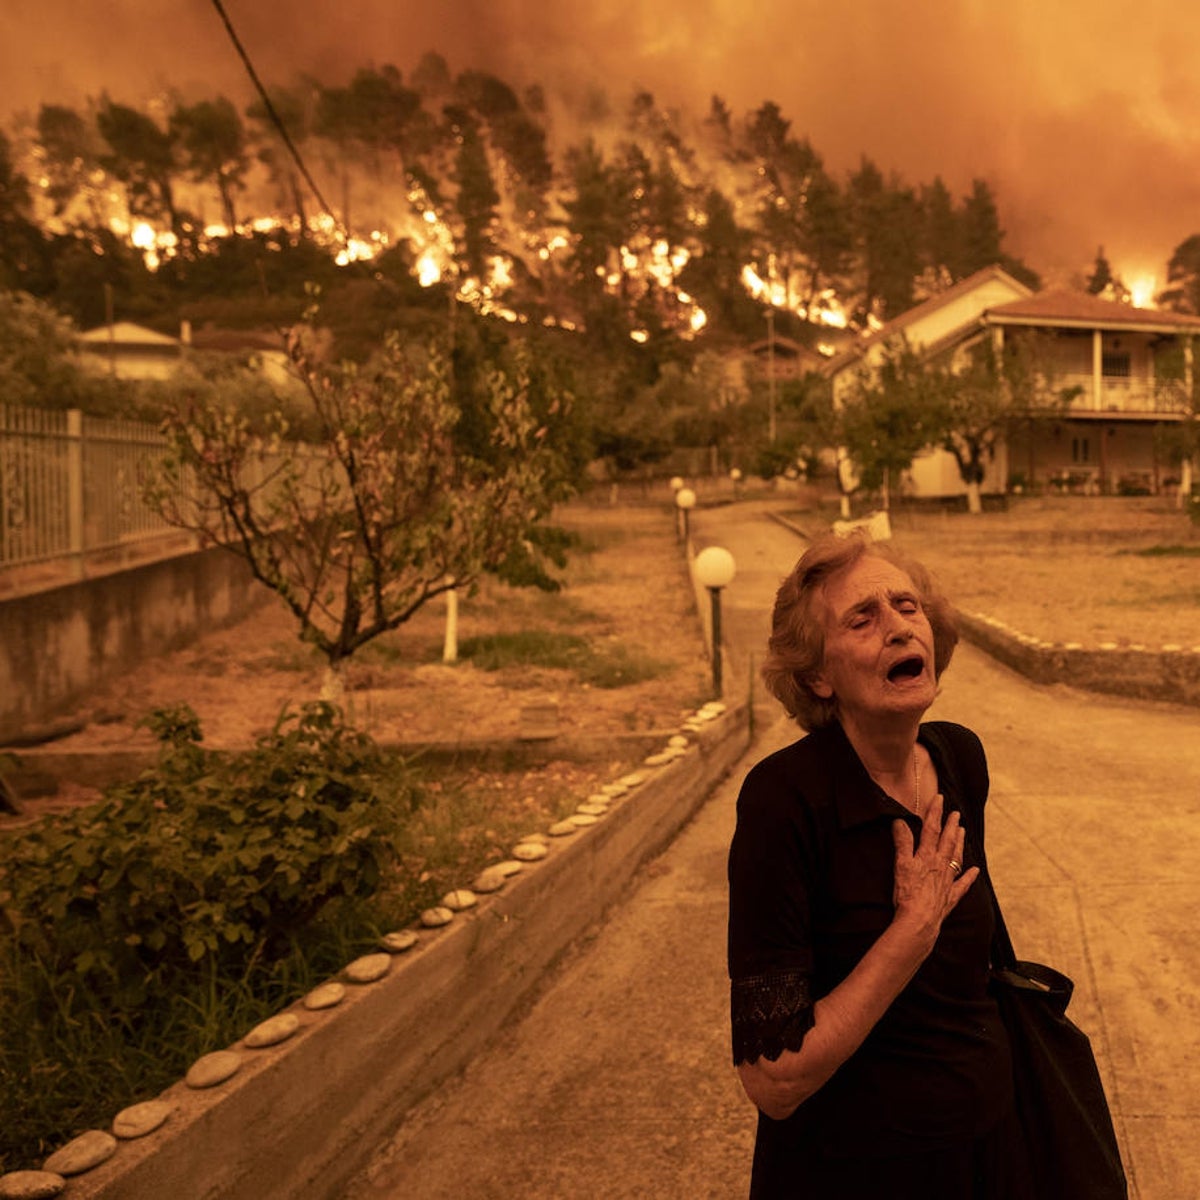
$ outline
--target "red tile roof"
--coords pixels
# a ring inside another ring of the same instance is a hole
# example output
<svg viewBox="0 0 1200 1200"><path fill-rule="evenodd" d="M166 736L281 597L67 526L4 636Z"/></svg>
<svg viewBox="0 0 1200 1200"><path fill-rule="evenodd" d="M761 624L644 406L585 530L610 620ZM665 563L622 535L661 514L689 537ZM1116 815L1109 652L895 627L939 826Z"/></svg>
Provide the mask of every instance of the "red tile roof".
<svg viewBox="0 0 1200 1200"><path fill-rule="evenodd" d="M1165 310L1143 309L1088 294L1059 289L1045 291L989 309L984 320L992 324L1035 324L1047 326L1094 328L1112 326L1150 331L1200 331L1200 318Z"/></svg>
<svg viewBox="0 0 1200 1200"><path fill-rule="evenodd" d="M824 365L823 372L827 375L835 374L847 364L860 358L869 347L892 338L923 318L961 296L972 292L988 279L1001 279L1011 284L1015 290L1029 292L1028 288L1014 279L999 266L993 265L977 271L894 318L875 331L864 333Z"/></svg>

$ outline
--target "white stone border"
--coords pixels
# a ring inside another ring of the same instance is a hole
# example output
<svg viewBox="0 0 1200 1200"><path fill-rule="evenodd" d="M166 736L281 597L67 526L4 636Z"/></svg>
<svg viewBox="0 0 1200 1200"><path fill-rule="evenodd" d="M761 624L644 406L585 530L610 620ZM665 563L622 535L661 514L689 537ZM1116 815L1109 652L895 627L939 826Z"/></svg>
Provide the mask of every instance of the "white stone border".
<svg viewBox="0 0 1200 1200"><path fill-rule="evenodd" d="M1045 684L1060 683L1086 690L1141 699L1200 705L1200 645L1189 649L1175 643L1156 648L1140 644L1122 646L1108 641L1092 649L1076 642L1052 643L1016 630L993 616L959 610L957 616L961 635L999 661L1036 682Z"/></svg>

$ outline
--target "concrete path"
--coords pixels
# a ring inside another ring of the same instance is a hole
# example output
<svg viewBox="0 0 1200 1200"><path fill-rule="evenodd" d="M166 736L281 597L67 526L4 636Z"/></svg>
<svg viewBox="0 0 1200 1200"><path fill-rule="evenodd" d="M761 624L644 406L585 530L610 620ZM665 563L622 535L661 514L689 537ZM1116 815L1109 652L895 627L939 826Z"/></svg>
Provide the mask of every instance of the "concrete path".
<svg viewBox="0 0 1200 1200"><path fill-rule="evenodd" d="M344 1195L391 1200L461 1200L740 1197L746 1190L755 1119L729 1064L725 963L725 859L739 780L753 760L797 736L794 727L775 720L761 727L754 750L665 854L646 868L629 895L559 967L529 1011L455 1082L415 1110ZM988 838L994 876L1019 953L1058 966L1077 981L1071 1015L1091 1034L1106 1078L1136 1200L1171 1200L1200 1196L1200 944L1193 926L1200 903L1200 711L1121 701L1031 684L964 645L959 651L932 715L973 726L989 751L993 782ZM694 514L696 537L727 546L738 561L738 576L726 593L723 615L730 650L726 695L743 696L750 655L760 662L773 592L803 544L749 505Z"/></svg>

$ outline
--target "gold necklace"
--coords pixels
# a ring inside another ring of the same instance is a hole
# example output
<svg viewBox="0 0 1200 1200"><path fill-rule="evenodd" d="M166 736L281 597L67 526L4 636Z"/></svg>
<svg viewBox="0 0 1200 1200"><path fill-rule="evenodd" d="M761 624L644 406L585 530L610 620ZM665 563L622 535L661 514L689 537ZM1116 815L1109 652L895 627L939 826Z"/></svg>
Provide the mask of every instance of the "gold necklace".
<svg viewBox="0 0 1200 1200"><path fill-rule="evenodd" d="M920 818L922 814L922 809L920 789L921 768L916 745L914 745L913 760L914 782L914 787L913 812Z"/></svg>

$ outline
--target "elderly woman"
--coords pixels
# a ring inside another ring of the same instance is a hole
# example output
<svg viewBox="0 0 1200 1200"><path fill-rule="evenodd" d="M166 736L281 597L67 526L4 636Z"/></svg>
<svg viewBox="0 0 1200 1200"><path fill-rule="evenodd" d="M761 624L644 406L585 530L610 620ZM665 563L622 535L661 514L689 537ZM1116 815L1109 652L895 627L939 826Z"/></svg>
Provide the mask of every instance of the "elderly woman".
<svg viewBox="0 0 1200 1200"><path fill-rule="evenodd" d="M778 590L764 678L769 688L809 735L755 765L742 786L730 859L729 959L734 1059L745 1091L760 1110L750 1196L826 1200L1021 1200L1030 1193L1012 1106L1011 1048L987 986L993 915L986 887L975 886L982 857L988 773L977 736L957 724L922 721L958 640L951 609L923 568L864 538L828 536L814 542Z"/></svg>

